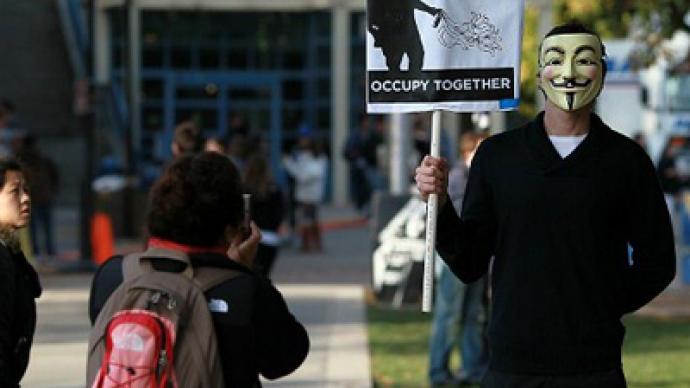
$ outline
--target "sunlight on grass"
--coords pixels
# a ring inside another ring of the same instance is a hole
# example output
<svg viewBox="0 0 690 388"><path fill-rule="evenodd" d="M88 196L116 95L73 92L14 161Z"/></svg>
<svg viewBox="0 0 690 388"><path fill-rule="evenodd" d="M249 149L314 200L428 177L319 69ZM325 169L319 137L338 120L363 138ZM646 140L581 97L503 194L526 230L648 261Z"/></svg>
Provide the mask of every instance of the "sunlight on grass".
<svg viewBox="0 0 690 388"><path fill-rule="evenodd" d="M376 305L368 307L369 337L372 355L372 370L375 387L427 387L428 347L430 329L431 315L421 313L418 309L398 311ZM660 320L632 317L625 320L627 331L624 349L624 368L630 388L675 388L690 387L690 320Z"/></svg>
<svg viewBox="0 0 690 388"><path fill-rule="evenodd" d="M626 339L624 347L624 370L630 387L690 387L690 320L678 321L661 321L649 319L629 318L625 320L627 330Z"/></svg>
<svg viewBox="0 0 690 388"><path fill-rule="evenodd" d="M370 307L368 310L370 347L372 351L372 367L374 380L377 387L427 387L426 376L428 364L428 345L430 329L430 314L424 314L418 311L399 311L376 307Z"/></svg>

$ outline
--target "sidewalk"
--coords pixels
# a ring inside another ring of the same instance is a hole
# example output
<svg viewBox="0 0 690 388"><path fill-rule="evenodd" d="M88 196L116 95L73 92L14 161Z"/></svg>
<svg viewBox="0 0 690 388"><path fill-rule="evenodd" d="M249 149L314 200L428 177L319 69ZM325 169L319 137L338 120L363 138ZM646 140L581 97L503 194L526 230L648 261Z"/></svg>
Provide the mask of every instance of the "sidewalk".
<svg viewBox="0 0 690 388"><path fill-rule="evenodd" d="M327 207L321 212L324 225L324 252L317 254L303 254L296 248L285 248L280 253L273 276L277 286L286 298L292 312L306 326L311 342L311 350L304 364L292 375L274 382L268 382L264 385L270 388L329 387L366 388L371 387L370 357L366 324L365 289L369 281L369 230L351 209Z"/></svg>
<svg viewBox="0 0 690 388"><path fill-rule="evenodd" d="M681 288L670 288L665 291L654 300L634 314L638 315L662 319L675 318L690 318L690 285L686 285Z"/></svg>
<svg viewBox="0 0 690 388"><path fill-rule="evenodd" d="M363 301L364 294L361 286L353 285L305 284L280 284L278 287L287 300L291 310L306 327L311 340L311 350L304 364L291 375L273 382L264 382L264 386L270 388L335 387L371 387L371 376L365 313Z"/></svg>

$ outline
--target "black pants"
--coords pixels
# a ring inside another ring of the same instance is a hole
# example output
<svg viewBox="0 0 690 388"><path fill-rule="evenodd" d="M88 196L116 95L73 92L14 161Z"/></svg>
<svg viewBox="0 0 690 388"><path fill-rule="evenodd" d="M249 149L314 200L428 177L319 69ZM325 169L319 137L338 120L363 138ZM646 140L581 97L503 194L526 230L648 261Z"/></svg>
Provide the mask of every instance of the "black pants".
<svg viewBox="0 0 690 388"><path fill-rule="evenodd" d="M30 232L33 251L37 255L44 252L51 256L55 254L55 250L53 240L53 229L52 224L53 220L52 215L52 206L48 205L32 205ZM42 232L45 243L45 251L41 249L41 245L39 239L40 232Z"/></svg>
<svg viewBox="0 0 690 388"><path fill-rule="evenodd" d="M487 371L481 383L481 388L625 388L627 387L624 375L622 369L616 369L611 371L584 375L562 376L552 376L520 375L500 372L492 370Z"/></svg>

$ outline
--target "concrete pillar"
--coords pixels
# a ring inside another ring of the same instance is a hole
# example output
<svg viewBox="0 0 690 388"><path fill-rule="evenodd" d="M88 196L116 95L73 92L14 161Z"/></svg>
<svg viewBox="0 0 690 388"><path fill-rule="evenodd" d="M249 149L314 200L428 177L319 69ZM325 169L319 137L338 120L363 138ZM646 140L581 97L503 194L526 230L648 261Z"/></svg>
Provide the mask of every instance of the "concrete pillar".
<svg viewBox="0 0 690 388"><path fill-rule="evenodd" d="M129 44L128 63L128 83L129 105L131 139L130 150L134 156L139 155L139 151L141 146L141 34L141 9L138 0L127 0L128 23L128 40ZM130 154L130 161L136 160Z"/></svg>
<svg viewBox="0 0 690 388"><path fill-rule="evenodd" d="M412 143L411 122L411 115L407 114L392 114L390 121L391 147L390 156L391 154L390 173L390 190L392 194L399 195L408 193L410 185L410 177L409 158L411 154Z"/></svg>
<svg viewBox="0 0 690 388"><path fill-rule="evenodd" d="M93 27L94 31L93 54L93 67L94 81L97 86L102 86L108 83L111 78L110 72L111 64L111 53L110 55L111 39L110 20L105 8L101 6L102 1L96 1L94 13Z"/></svg>
<svg viewBox="0 0 690 388"><path fill-rule="evenodd" d="M348 202L349 182L349 172L347 163L341 156L348 136L350 125L349 121L350 115L350 38L351 34L350 27L350 9L342 4L337 4L332 11L332 133L331 138L333 202L338 205L343 205Z"/></svg>
<svg viewBox="0 0 690 388"><path fill-rule="evenodd" d="M507 129L506 126L506 112L498 111L490 111L490 116L491 128L490 126L491 133L498 133L503 132Z"/></svg>
<svg viewBox="0 0 690 388"><path fill-rule="evenodd" d="M449 141L447 145L450 152L448 161L452 165L458 157L458 144L460 128L460 114L453 112L443 112L442 119L442 128L445 132L445 137L442 137L442 141L444 140Z"/></svg>

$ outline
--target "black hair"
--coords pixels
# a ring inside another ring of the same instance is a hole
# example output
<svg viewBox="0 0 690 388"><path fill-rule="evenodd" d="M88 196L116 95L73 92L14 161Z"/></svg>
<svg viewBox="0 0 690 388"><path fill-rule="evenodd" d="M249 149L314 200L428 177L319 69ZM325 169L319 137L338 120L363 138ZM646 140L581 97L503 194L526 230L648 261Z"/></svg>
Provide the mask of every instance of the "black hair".
<svg viewBox="0 0 690 388"><path fill-rule="evenodd" d="M6 181L6 176L8 171L12 171L23 172L23 170L20 164L16 160L12 159L0 159L0 190L5 187Z"/></svg>
<svg viewBox="0 0 690 388"><path fill-rule="evenodd" d="M181 155L198 153L203 149L204 141L201 130L197 124L191 121L186 121L179 124L174 130L173 139L173 143L177 145Z"/></svg>
<svg viewBox="0 0 690 388"><path fill-rule="evenodd" d="M541 50L543 41L549 37L557 35L570 34L576 34L580 33L594 36L599 40L602 56L601 60L602 66L602 78L605 79L607 71L606 54L606 50L601 38L598 33L579 22L575 21L572 21L568 23L556 26L549 31L544 37L538 48L538 65L541 69Z"/></svg>
<svg viewBox="0 0 690 388"><path fill-rule="evenodd" d="M240 227L243 215L242 183L237 169L227 157L213 152L203 152L196 155L186 155L175 160L153 186L150 197L150 209L147 216L148 231L151 236L171 240L178 243L196 246L213 246L224 240L227 226Z"/></svg>
<svg viewBox="0 0 690 388"><path fill-rule="evenodd" d="M244 166L243 180L246 190L254 196L260 199L265 199L270 194L270 190L274 187L274 183L271 173L271 169L268 158L260 154L255 154L247 160L245 167Z"/></svg>

